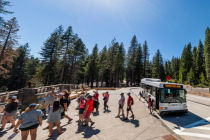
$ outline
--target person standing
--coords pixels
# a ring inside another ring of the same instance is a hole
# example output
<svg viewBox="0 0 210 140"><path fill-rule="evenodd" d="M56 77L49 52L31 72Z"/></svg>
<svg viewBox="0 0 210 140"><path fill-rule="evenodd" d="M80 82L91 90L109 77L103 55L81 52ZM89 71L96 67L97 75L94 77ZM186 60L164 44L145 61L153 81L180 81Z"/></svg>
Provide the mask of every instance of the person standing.
<svg viewBox="0 0 210 140"><path fill-rule="evenodd" d="M142 91L140 91L139 94L139 101L141 101L141 99L143 96Z"/></svg>
<svg viewBox="0 0 210 140"><path fill-rule="evenodd" d="M64 113L67 112L68 108L67 107L67 103L68 101L64 98L64 94L63 93L59 93L59 100L61 107L62 105L63 111L61 113L61 118L65 117L66 118L68 119L68 123L70 123L72 120L72 118L71 118L67 115Z"/></svg>
<svg viewBox="0 0 210 140"><path fill-rule="evenodd" d="M66 90L61 91L64 93L64 97L66 101L67 99L67 106L68 108L71 102L70 97L71 92L67 92L69 91L65 89Z"/></svg>
<svg viewBox="0 0 210 140"><path fill-rule="evenodd" d="M120 117L120 113L122 110L122 115L124 119L125 115L124 117L124 109L123 109L125 101L124 93L119 94L121 95L121 97L118 103L119 104L118 115L115 117L118 118Z"/></svg>
<svg viewBox="0 0 210 140"><path fill-rule="evenodd" d="M45 106L45 111L47 111L49 106L53 106L53 104L56 98L56 94L57 94L55 91L55 87L51 87L51 91L46 94L45 97L46 95Z"/></svg>
<svg viewBox="0 0 210 140"><path fill-rule="evenodd" d="M109 99L109 93L107 92L105 93L103 93L104 107L104 112L108 110L108 108L109 108L107 104Z"/></svg>
<svg viewBox="0 0 210 140"><path fill-rule="evenodd" d="M83 114L85 109L86 103L87 102L82 94L81 96L80 94L79 110L79 124L83 124L83 118L84 120Z"/></svg>
<svg viewBox="0 0 210 140"><path fill-rule="evenodd" d="M130 92L126 95L128 95L127 106L127 115L125 119L126 120L128 120L129 111L131 111L132 115L132 116L130 117L134 119L134 115L132 110L132 106L134 103L133 99L130 94L132 94Z"/></svg>
<svg viewBox="0 0 210 140"><path fill-rule="evenodd" d="M18 107L17 97L15 96L10 96L8 99L8 104L6 104L5 109L5 110L2 120L2 125L0 129L1 130L3 130L7 122L10 121L11 124L12 122L12 126L9 128L13 128L15 125L15 120L14 120L17 113Z"/></svg>
<svg viewBox="0 0 210 140"><path fill-rule="evenodd" d="M149 95L148 98L147 103L148 101L148 107L151 115L152 113L152 102L151 95Z"/></svg>
<svg viewBox="0 0 210 140"><path fill-rule="evenodd" d="M26 112L22 113L18 119L18 121L15 126L13 131L16 133L17 131L18 126L21 131L21 134L22 140L27 140L27 138L29 134L30 131L31 140L36 140L37 133L37 129L40 124L41 127L42 123L42 120L43 114L41 110L40 110L36 108L40 105L34 103L29 105L29 110Z"/></svg>
<svg viewBox="0 0 210 140"><path fill-rule="evenodd" d="M49 110L46 112L48 112L48 116L47 121L49 124L49 135L47 136L52 137L53 133L53 125L56 124L58 133L61 134L62 134L61 128L60 127L61 113L63 109L61 108L60 103L59 101L55 101L53 104L53 106L50 106Z"/></svg>
<svg viewBox="0 0 210 140"><path fill-rule="evenodd" d="M90 115L92 114L93 110L93 106L94 100L93 102L92 96L89 95L87 98L88 99L86 105L84 112L85 119L86 123L85 126L88 126L89 121L91 124L91 126L95 123L91 120Z"/></svg>
<svg viewBox="0 0 210 140"><path fill-rule="evenodd" d="M97 90L95 91L94 92L93 98L94 102L94 106L93 104L94 109L96 109L96 113L98 114L99 113L98 109L99 105L99 94Z"/></svg>

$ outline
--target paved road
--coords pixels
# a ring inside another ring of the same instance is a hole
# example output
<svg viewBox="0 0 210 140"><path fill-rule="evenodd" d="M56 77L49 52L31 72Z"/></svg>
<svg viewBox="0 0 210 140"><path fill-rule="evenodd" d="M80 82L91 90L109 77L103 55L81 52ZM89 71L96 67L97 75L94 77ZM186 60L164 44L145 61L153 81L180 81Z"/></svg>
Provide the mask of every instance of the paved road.
<svg viewBox="0 0 210 140"><path fill-rule="evenodd" d="M183 138L187 140L203 140L210 139L210 98L202 97L194 95L188 94L187 97L187 103L189 111L187 114L183 115L169 115L161 118L166 125L172 130Z"/></svg>
<svg viewBox="0 0 210 140"><path fill-rule="evenodd" d="M94 126L90 128L88 127L78 127L77 123L75 122L78 118L78 112L79 111L75 110L77 104L74 100L71 104L67 114L74 119L71 124L67 124L67 120L63 119L61 124L62 128L65 132L61 135L56 135L56 129L55 134L52 139L65 140L69 139L74 140L90 139L91 140L174 140L178 139L175 134L164 125L156 115L152 116L148 113L148 109L146 108L145 104L139 101L135 95L139 92L140 89L133 89L134 93L133 95L134 99L134 103L133 108L135 115L135 120L124 121L118 118L115 118L118 108L118 101L121 92L128 92L130 88L123 88L116 90L110 91L110 100L108 104L111 112L104 113L103 110L102 97L101 95L103 91L99 91L100 95L100 100L101 104L99 109L100 113L99 116L93 116L92 118L95 122ZM48 139L48 129L43 130L47 125L46 120L44 120L43 126L39 127L37 135L37 140L44 140ZM0 132L0 139L5 140L12 134L12 130ZM14 140L20 140L20 132L18 135L14 137ZM127 95L126 98L127 100Z"/></svg>

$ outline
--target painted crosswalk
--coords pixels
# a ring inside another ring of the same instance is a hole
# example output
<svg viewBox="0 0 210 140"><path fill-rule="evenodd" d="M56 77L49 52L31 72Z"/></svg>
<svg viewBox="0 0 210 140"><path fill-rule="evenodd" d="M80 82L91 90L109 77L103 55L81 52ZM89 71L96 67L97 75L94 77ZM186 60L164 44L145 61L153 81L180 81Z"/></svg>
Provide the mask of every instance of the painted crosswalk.
<svg viewBox="0 0 210 140"><path fill-rule="evenodd" d="M173 130L176 134L181 135L196 137L201 138L206 138L210 139L210 133L208 132L210 129L210 117L203 119L193 123L187 125L183 127L180 127L174 130ZM196 131L198 132L192 131L194 132L188 132L193 130L202 130L200 131ZM204 132L205 131L207 132Z"/></svg>

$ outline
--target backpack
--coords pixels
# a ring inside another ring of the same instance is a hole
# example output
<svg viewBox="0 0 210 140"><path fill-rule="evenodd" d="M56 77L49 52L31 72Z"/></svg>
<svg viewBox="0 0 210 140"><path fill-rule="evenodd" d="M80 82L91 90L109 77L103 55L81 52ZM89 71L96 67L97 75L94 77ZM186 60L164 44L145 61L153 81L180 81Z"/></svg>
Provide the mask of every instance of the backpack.
<svg viewBox="0 0 210 140"><path fill-rule="evenodd" d="M132 105L134 105L134 101L132 97Z"/></svg>

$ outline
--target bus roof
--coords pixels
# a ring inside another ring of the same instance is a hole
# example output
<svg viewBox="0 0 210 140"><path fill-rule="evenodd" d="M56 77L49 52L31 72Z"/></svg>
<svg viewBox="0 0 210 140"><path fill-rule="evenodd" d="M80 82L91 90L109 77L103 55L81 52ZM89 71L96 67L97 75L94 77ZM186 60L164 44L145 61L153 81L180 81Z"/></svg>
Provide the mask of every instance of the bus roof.
<svg viewBox="0 0 210 140"><path fill-rule="evenodd" d="M151 86L157 87L160 88L164 88L164 85L179 85L184 87L183 84L175 83L171 83L163 82L162 83L160 79L147 78L143 78L142 80L141 78L141 83L144 84Z"/></svg>

